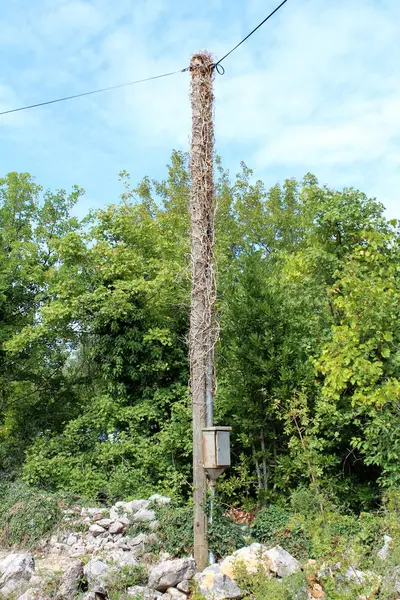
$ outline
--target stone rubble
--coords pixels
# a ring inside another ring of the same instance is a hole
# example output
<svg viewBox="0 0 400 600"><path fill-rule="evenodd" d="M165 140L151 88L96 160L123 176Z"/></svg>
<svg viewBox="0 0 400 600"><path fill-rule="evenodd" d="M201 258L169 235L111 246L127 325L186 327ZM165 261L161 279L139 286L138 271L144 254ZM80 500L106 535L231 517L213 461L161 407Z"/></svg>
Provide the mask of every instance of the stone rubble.
<svg viewBox="0 0 400 600"><path fill-rule="evenodd" d="M117 502L110 510L94 507L69 509L64 512L65 527L43 544L44 554L36 559L30 552L12 552L6 555L0 555L0 599L5 600L71 600L107 600L110 586L118 582L121 569L142 568L147 574L147 582L129 587L126 592L127 597L139 597L143 600L187 600L192 591L197 591L207 600L238 600L244 596L237 580L237 567L244 568L249 574L263 573L266 578L273 578L279 581L301 570L299 562L280 546L270 547L257 543L241 548L217 563L209 566L202 572L196 574L195 561L190 557L175 559L167 553L159 553L156 564L151 549L158 540L157 533L152 530L157 526L156 513L152 508L157 504L167 505L171 499L155 494L149 500L133 500L129 502ZM341 570L337 564L337 576L344 583L360 584L376 581L376 576L369 572L365 573L352 567ZM389 571L382 583L400 594L400 566ZM327 598L317 576L303 593L304 598ZM382 561L387 559L391 549L392 539L384 535L384 545L377 554ZM47 590L52 587L51 595ZM82 592L82 581L85 586Z"/></svg>
<svg viewBox="0 0 400 600"><path fill-rule="evenodd" d="M194 558L183 558L179 559L163 561L152 568L149 575L148 587L164 592L180 583L184 580L190 580L194 575L196 570Z"/></svg>

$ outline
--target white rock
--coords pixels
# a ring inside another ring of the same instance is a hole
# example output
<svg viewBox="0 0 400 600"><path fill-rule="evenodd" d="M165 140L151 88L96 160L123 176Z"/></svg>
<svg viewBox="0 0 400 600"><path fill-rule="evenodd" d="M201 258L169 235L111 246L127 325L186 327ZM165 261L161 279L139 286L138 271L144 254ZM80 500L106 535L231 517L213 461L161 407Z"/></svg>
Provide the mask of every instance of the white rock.
<svg viewBox="0 0 400 600"><path fill-rule="evenodd" d="M83 574L83 564L81 560L75 560L67 568L62 576L62 581L60 586L57 591L56 600L68 600L77 596L80 584Z"/></svg>
<svg viewBox="0 0 400 600"><path fill-rule="evenodd" d="M83 507L81 510L80 515L83 516L93 516L99 514L103 514L104 511L105 510L98 507Z"/></svg>
<svg viewBox="0 0 400 600"><path fill-rule="evenodd" d="M34 574L35 564L34 559L31 553L11 553L0 561L0 595L6 597L9 595L14 594L15 596L20 595L28 589L30 579Z"/></svg>
<svg viewBox="0 0 400 600"><path fill-rule="evenodd" d="M391 543L393 540L390 536L386 535L384 535L384 544L382 548L377 552L377 556L382 560L387 560L389 556L391 547Z"/></svg>
<svg viewBox="0 0 400 600"><path fill-rule="evenodd" d="M109 529L109 528L113 523L114 522L112 519L104 518L98 521L97 521L96 525L97 525L104 528L105 529Z"/></svg>
<svg viewBox="0 0 400 600"><path fill-rule="evenodd" d="M256 573L261 567L267 575L270 570L270 559L265 556L265 554L267 547L258 543L254 543L250 545L241 548L225 558L220 564L221 573L229 577L233 580L235 579L234 573L237 562L238 563L242 564L246 569L248 573Z"/></svg>
<svg viewBox="0 0 400 600"><path fill-rule="evenodd" d="M76 535L77 534L70 533L66 541L67 545L72 546L77 543L78 539Z"/></svg>
<svg viewBox="0 0 400 600"><path fill-rule="evenodd" d="M129 502L126 503L126 512L131 513L137 512L138 511L147 509L150 504L150 500L139 499L137 500L133 500Z"/></svg>
<svg viewBox="0 0 400 600"><path fill-rule="evenodd" d="M151 503L162 504L167 504L171 502L171 498L158 494L153 494L149 499L149 500Z"/></svg>
<svg viewBox="0 0 400 600"><path fill-rule="evenodd" d="M186 594L176 588L172 587L171 587L169 588L168 588L166 593L169 594L171 599L174 600L187 600L187 598Z"/></svg>
<svg viewBox="0 0 400 600"><path fill-rule="evenodd" d="M36 590L29 588L25 593L18 597L18 600L40 600L40 598L38 590Z"/></svg>
<svg viewBox="0 0 400 600"><path fill-rule="evenodd" d="M136 512L133 516L132 521L135 522L147 522L156 521L156 516L154 511L145 509L140 509L140 510Z"/></svg>
<svg viewBox="0 0 400 600"><path fill-rule="evenodd" d="M195 561L190 558L184 558L162 562L152 568L149 575L148 586L159 591L166 591L169 587L173 587L180 582L192 578L195 572Z"/></svg>
<svg viewBox="0 0 400 600"><path fill-rule="evenodd" d="M94 524L90 526L89 530L91 534L95 537L97 537L102 534L105 533L106 530L104 528L97 524Z"/></svg>
<svg viewBox="0 0 400 600"><path fill-rule="evenodd" d="M143 509L147 509L150 504L150 500L138 499L139 500L134 500L127 502L118 502L114 505L110 511L110 518L111 516L111 510L113 510L113 513L117 513L117 517L120 516L124 516L128 513L134 513L138 511Z"/></svg>
<svg viewBox="0 0 400 600"><path fill-rule="evenodd" d="M103 594L107 593L107 589L113 578L117 576L118 572L117 568L109 565L103 561L93 558L84 566L84 574L88 583L89 591Z"/></svg>
<svg viewBox="0 0 400 600"><path fill-rule="evenodd" d="M242 597L243 593L234 580L230 577L221 571L221 566L217 564L213 564L208 567L202 572L195 575L195 579L197 583L197 587L200 594L208 600L221 600L230 599L234 600Z"/></svg>
<svg viewBox="0 0 400 600"><path fill-rule="evenodd" d="M146 586L132 586L127 589L127 596L138 597L144 600L157 600L162 598L163 594L157 591Z"/></svg>
<svg viewBox="0 0 400 600"><path fill-rule="evenodd" d="M291 575L299 571L300 569L300 565L298 561L291 555L286 551L278 545L273 548L269 550L265 551L265 555L270 561L269 567L271 571L275 573L279 577L283 577Z"/></svg>
<svg viewBox="0 0 400 600"><path fill-rule="evenodd" d="M185 594L189 594L190 590L190 581L188 580L184 580L176 585L177 589L185 593Z"/></svg>
<svg viewBox="0 0 400 600"><path fill-rule="evenodd" d="M118 565L118 567L125 566L137 566L140 564L135 555L132 551L124 551L119 548L114 548L107 552L107 559L114 564Z"/></svg>
<svg viewBox="0 0 400 600"><path fill-rule="evenodd" d="M395 592L400 596L400 566L396 566L392 571L390 571L386 574L383 583L385 593L386 592L392 593Z"/></svg>
<svg viewBox="0 0 400 600"><path fill-rule="evenodd" d="M128 536L121 537L117 542L116 544L118 547L125 546L125 545L131 548L136 547L142 545L144 545L148 539L149 536L143 533L139 534L139 535L134 537Z"/></svg>
<svg viewBox="0 0 400 600"><path fill-rule="evenodd" d="M119 511L115 506L113 508L112 506L109 513L111 521L114 521L118 519L122 516L124 516L125 517L127 513L122 512L124 511Z"/></svg>
<svg viewBox="0 0 400 600"><path fill-rule="evenodd" d="M365 583L367 579L367 574L362 571L358 570L353 567L349 567L344 574L345 579L347 579L347 580L361 585Z"/></svg>
<svg viewBox="0 0 400 600"><path fill-rule="evenodd" d="M119 521L114 521L109 527L109 533L112 534L117 534L121 533L124 529L124 527L123 523Z"/></svg>

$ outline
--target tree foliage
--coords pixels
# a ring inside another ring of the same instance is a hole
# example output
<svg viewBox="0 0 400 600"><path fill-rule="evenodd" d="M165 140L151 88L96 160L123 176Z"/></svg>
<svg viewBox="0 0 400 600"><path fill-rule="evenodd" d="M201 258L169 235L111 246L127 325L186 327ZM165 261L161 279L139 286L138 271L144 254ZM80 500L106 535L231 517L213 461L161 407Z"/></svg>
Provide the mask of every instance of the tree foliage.
<svg viewBox="0 0 400 600"><path fill-rule="evenodd" d="M164 489L174 495L191 493L191 416L188 388L187 342L190 288L187 203L190 191L187 155L174 151L165 182L145 180L133 189L125 172L121 176L123 188L120 202L89 214L81 223L70 214L82 190L45 192L28 175L11 173L0 181L0 364L0 467L4 474L20 474L30 483L110 500ZM228 502L276 501L282 491L311 484L317 494L324 490L356 508L366 507L378 497L381 489L400 486L398 419L399 411L399 232L396 223L385 220L383 206L354 189L332 190L319 184L312 174L266 189L244 164L233 182L218 161L216 230L217 310L221 333L216 353L217 375L216 418L233 428L233 468L220 484L221 493Z"/></svg>

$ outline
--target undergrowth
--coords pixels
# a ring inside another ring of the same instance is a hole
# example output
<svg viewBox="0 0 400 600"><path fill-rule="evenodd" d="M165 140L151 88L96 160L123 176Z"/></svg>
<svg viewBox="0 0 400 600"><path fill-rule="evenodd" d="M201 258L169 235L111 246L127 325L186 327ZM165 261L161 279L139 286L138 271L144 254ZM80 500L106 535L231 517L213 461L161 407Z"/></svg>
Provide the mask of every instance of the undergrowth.
<svg viewBox="0 0 400 600"><path fill-rule="evenodd" d="M0 486L0 546L10 547L15 546L29 548L35 547L40 541L49 536L56 526L60 524L63 515L58 499L53 495L31 487L21 482Z"/></svg>

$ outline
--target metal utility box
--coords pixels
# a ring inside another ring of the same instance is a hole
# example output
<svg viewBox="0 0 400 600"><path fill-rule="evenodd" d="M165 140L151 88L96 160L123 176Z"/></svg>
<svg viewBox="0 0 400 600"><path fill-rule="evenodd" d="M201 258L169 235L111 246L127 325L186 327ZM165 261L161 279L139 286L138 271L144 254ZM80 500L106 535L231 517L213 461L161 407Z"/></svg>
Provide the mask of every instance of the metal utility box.
<svg viewBox="0 0 400 600"><path fill-rule="evenodd" d="M202 429L202 439L203 465L212 479L216 479L221 474L231 465L230 456L230 437L231 427L216 426L214 427L207 427Z"/></svg>

